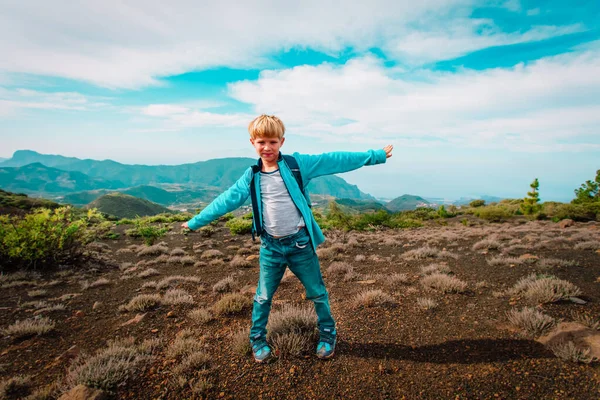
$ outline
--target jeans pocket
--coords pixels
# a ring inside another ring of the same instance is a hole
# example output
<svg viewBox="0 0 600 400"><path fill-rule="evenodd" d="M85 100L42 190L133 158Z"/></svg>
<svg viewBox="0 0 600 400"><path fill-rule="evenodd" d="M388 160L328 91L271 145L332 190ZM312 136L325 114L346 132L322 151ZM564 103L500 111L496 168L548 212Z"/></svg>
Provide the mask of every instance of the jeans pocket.
<svg viewBox="0 0 600 400"><path fill-rule="evenodd" d="M310 237L307 235L297 239L294 246L299 249L303 249L309 246L310 242Z"/></svg>

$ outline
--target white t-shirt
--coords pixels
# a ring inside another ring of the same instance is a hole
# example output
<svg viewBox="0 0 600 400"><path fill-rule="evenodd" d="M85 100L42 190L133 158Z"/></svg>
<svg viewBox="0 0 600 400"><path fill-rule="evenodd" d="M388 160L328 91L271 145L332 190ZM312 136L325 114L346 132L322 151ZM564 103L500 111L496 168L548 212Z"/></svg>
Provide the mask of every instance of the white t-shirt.
<svg viewBox="0 0 600 400"><path fill-rule="evenodd" d="M271 172L261 172L260 180L263 221L263 226L265 230L269 235L279 237L290 235L296 233L301 227L305 226L305 222L300 212L294 203L284 183L279 170Z"/></svg>

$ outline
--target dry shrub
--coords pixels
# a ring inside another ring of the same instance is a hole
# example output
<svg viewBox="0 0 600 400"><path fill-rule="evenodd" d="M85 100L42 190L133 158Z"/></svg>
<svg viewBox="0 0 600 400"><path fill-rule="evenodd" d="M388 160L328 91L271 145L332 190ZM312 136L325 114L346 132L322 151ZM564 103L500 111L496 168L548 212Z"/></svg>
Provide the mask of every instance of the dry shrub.
<svg viewBox="0 0 600 400"><path fill-rule="evenodd" d="M278 353L280 357L294 356L298 356L310 350L314 341L318 338L317 323L317 318L313 307L300 307L287 304L280 309L271 313L267 329L267 339Z"/></svg>
<svg viewBox="0 0 600 400"><path fill-rule="evenodd" d="M237 255L244 256L250 255L254 253L255 252L251 249L246 247L241 247L243 248L239 248L236 252Z"/></svg>
<svg viewBox="0 0 600 400"><path fill-rule="evenodd" d="M328 276L339 278L343 278L344 281L350 281L356 277L353 266L345 262L332 262L327 270Z"/></svg>
<svg viewBox="0 0 600 400"><path fill-rule="evenodd" d="M188 376L198 372L199 371L206 371L209 367L211 356L204 351L200 350L191 353L185 356L181 361L173 370L174 376Z"/></svg>
<svg viewBox="0 0 600 400"><path fill-rule="evenodd" d="M209 309L203 308L197 308L199 309L195 309L188 313L188 317L193 321L200 324L205 324L209 322L214 319Z"/></svg>
<svg viewBox="0 0 600 400"><path fill-rule="evenodd" d="M17 376L4 380L0 384L0 399L13 399L22 398L28 394L31 388L32 383L30 376Z"/></svg>
<svg viewBox="0 0 600 400"><path fill-rule="evenodd" d="M158 270L151 268L149 268L141 272L137 275L140 278L144 278L152 276L159 275L159 271L156 271Z"/></svg>
<svg viewBox="0 0 600 400"><path fill-rule="evenodd" d="M204 347L203 339L199 338L195 338L193 332L189 329L182 329L176 336L175 340L170 344L166 350L165 355L169 358L173 358L184 357L193 353L202 351Z"/></svg>
<svg viewBox="0 0 600 400"><path fill-rule="evenodd" d="M442 291L444 293L462 293L466 291L467 287L467 282L462 281L455 277L440 273L434 273L424 277L421 282L424 287L427 287Z"/></svg>
<svg viewBox="0 0 600 400"><path fill-rule="evenodd" d="M110 284L110 281L108 279L104 278L101 278L89 284L89 288L91 288L108 285Z"/></svg>
<svg viewBox="0 0 600 400"><path fill-rule="evenodd" d="M181 263L182 256L171 256L167 259L167 263L170 264L177 264Z"/></svg>
<svg viewBox="0 0 600 400"><path fill-rule="evenodd" d="M548 346L553 353L559 358L563 360L572 362L589 364L593 362L599 360L591 355L591 348L579 348L574 342L570 341L562 341Z"/></svg>
<svg viewBox="0 0 600 400"><path fill-rule="evenodd" d="M169 250L165 243L162 242L151 246L143 246L137 253L138 256L153 255L168 254Z"/></svg>
<svg viewBox="0 0 600 400"><path fill-rule="evenodd" d="M522 265L526 263L526 260L521 258L513 257L504 257L501 256L497 257L493 257L492 259L488 260L488 264L491 266L497 266L518 265Z"/></svg>
<svg viewBox="0 0 600 400"><path fill-rule="evenodd" d="M168 305L191 304L195 303L194 302L193 298L189 293L184 290L180 289L171 289L166 292L161 300L162 304Z"/></svg>
<svg viewBox="0 0 600 400"><path fill-rule="evenodd" d="M218 258L211 260L209 263L210 266L215 267L220 267L225 265L225 263L223 259Z"/></svg>
<svg viewBox="0 0 600 400"><path fill-rule="evenodd" d="M234 256L232 260L230 262L230 266L236 268L247 268L252 267L253 263L240 256Z"/></svg>
<svg viewBox="0 0 600 400"><path fill-rule="evenodd" d="M502 251L502 253L510 255L514 255L524 251L528 250L532 247L521 244L516 244L505 248Z"/></svg>
<svg viewBox="0 0 600 400"><path fill-rule="evenodd" d="M145 282L141 287L143 289L157 289L157 282L155 281L147 281L149 282Z"/></svg>
<svg viewBox="0 0 600 400"><path fill-rule="evenodd" d="M230 292L234 291L237 285L236 281L232 275L222 279L213 285L212 290L216 293L223 293Z"/></svg>
<svg viewBox="0 0 600 400"><path fill-rule="evenodd" d="M214 249L210 249L205 251L201 254L201 259L212 259L220 257L223 257L224 255L221 251Z"/></svg>
<svg viewBox="0 0 600 400"><path fill-rule="evenodd" d="M141 294L131 299L128 304L123 307L126 311L146 311L151 310L159 306L162 300L160 295L156 294Z"/></svg>
<svg viewBox="0 0 600 400"><path fill-rule="evenodd" d="M578 313L572 312L572 318L574 321L579 323L594 330L600 330L600 317L599 319L597 315L595 317L585 313Z"/></svg>
<svg viewBox="0 0 600 400"><path fill-rule="evenodd" d="M241 294L237 293L231 293L225 295L213 305L214 312L218 315L231 315L240 313L252 306L252 300L245 296Z"/></svg>
<svg viewBox="0 0 600 400"><path fill-rule="evenodd" d="M356 255L354 260L357 262L361 262L366 260L366 256L362 255Z"/></svg>
<svg viewBox="0 0 600 400"><path fill-rule="evenodd" d="M409 278L407 274L405 273L395 273L388 275L384 275L384 282L389 285L406 284L409 282Z"/></svg>
<svg viewBox="0 0 600 400"><path fill-rule="evenodd" d="M388 294L378 289L373 290L367 290L362 292L355 296L352 302L354 306L373 307L388 304L394 304L395 302L394 298Z"/></svg>
<svg viewBox="0 0 600 400"><path fill-rule="evenodd" d="M438 307L438 303L434 300L430 298L418 298L416 299L417 305L418 307L423 310L432 310Z"/></svg>
<svg viewBox="0 0 600 400"><path fill-rule="evenodd" d="M410 250L405 253L401 255L402 258L408 260L417 260L429 258L437 258L440 254L440 250L432 247L426 246L416 249Z"/></svg>
<svg viewBox="0 0 600 400"><path fill-rule="evenodd" d="M156 264L163 263L167 263L169 258L170 257L166 254L161 254L153 260L151 260L152 262ZM147 266L149 263L148 261L148 263Z"/></svg>
<svg viewBox="0 0 600 400"><path fill-rule="evenodd" d="M47 290L40 289L36 290L28 291L27 294L28 296L33 298L38 297L42 297L46 295L47 294Z"/></svg>
<svg viewBox="0 0 600 400"><path fill-rule="evenodd" d="M446 274L450 274L452 272L448 265L441 263L434 263L420 268L420 272L421 276L425 276L430 275L436 273Z"/></svg>
<svg viewBox="0 0 600 400"><path fill-rule="evenodd" d="M532 274L519 280L512 288L507 291L508 295L515 296L522 295L538 303L549 303L567 299L578 296L582 294L581 290L570 282L563 280L551 275L540 275Z"/></svg>
<svg viewBox="0 0 600 400"><path fill-rule="evenodd" d="M341 253L344 253L347 247L346 245L339 243L334 243L329 247L317 249L317 254L320 259L328 260L337 258Z"/></svg>
<svg viewBox="0 0 600 400"><path fill-rule="evenodd" d="M542 268L568 267L575 267L579 265L577 262L573 261L553 258L545 258L540 261L539 266Z"/></svg>
<svg viewBox="0 0 600 400"><path fill-rule="evenodd" d="M7 328L2 330L3 334L11 337L15 339L30 337L35 335L39 336L52 331L55 327L55 323L46 317L42 317L38 318L28 319L22 321L18 320Z"/></svg>
<svg viewBox="0 0 600 400"><path fill-rule="evenodd" d="M502 245L501 242L495 239L491 239L487 238L489 239L484 239L475 243L472 247L474 251L483 249L490 250L495 250L499 249Z"/></svg>
<svg viewBox="0 0 600 400"><path fill-rule="evenodd" d="M542 313L539 311L531 307L526 307L519 311L513 309L506 314L510 323L517 328L524 330L530 337L536 338L547 334L556 325L556 321L551 317Z"/></svg>
<svg viewBox="0 0 600 400"><path fill-rule="evenodd" d="M214 385L208 377L201 377L191 383L191 389L192 393L193 393L200 396L201 398L205 398L207 392L211 390L214 386Z"/></svg>
<svg viewBox="0 0 600 400"><path fill-rule="evenodd" d="M118 255L125 254L130 254L134 252L134 250L127 248L121 248L123 249L119 249L114 253Z"/></svg>
<svg viewBox="0 0 600 400"><path fill-rule="evenodd" d="M576 244L574 247L575 250L596 250L600 249L600 241L587 241Z"/></svg>
<svg viewBox="0 0 600 400"><path fill-rule="evenodd" d="M69 369L65 379L67 388L71 388L80 384L94 388L98 388L107 391L111 391L115 389L119 386L125 384L128 379L134 376L140 366L151 359L150 354L146 353L139 347L135 345L133 339L110 342L107 348L99 351L93 356L89 357L82 353Z"/></svg>
<svg viewBox="0 0 600 400"><path fill-rule="evenodd" d="M194 276L190 276L176 275L174 276L170 276L163 279L157 283L157 289L161 290L182 283L201 283L201 278Z"/></svg>
<svg viewBox="0 0 600 400"><path fill-rule="evenodd" d="M49 305L45 307L41 308L40 308L33 313L35 316L44 312L59 311L65 310L66 308L64 304L52 304L54 305Z"/></svg>
<svg viewBox="0 0 600 400"><path fill-rule="evenodd" d="M243 356L250 354L251 350L251 346L249 338L249 334L250 328L242 328L237 330L231 334L231 343L233 351L236 354Z"/></svg>
<svg viewBox="0 0 600 400"><path fill-rule="evenodd" d="M182 256L186 255L186 253L183 249L178 247L178 248L173 249L169 254L171 256Z"/></svg>

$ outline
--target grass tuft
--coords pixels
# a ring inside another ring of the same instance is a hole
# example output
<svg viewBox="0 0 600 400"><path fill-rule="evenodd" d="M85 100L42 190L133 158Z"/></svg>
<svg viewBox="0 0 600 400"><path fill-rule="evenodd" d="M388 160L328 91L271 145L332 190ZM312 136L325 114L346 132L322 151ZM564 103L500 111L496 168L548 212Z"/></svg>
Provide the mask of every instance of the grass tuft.
<svg viewBox="0 0 600 400"><path fill-rule="evenodd" d="M444 293L462 293L466 291L467 287L467 282L462 281L455 277L440 273L434 273L424 277L421 282L424 287L427 287L442 291Z"/></svg>
<svg viewBox="0 0 600 400"><path fill-rule="evenodd" d="M35 335L39 336L53 331L55 327L55 323L46 317L39 317L41 318L36 318L17 321L2 331L6 335L16 339L30 337Z"/></svg>
<svg viewBox="0 0 600 400"><path fill-rule="evenodd" d="M355 306L372 307L388 304L394 304L395 302L394 298L388 294L378 289L373 290L367 290L362 292L355 296L352 302Z"/></svg>
<svg viewBox="0 0 600 400"><path fill-rule="evenodd" d="M245 296L238 293L231 293L225 295L213 305L214 312L218 315L231 315L238 314L248 309L252 306L252 300Z"/></svg>
<svg viewBox="0 0 600 400"><path fill-rule="evenodd" d="M510 323L517 328L524 330L529 337L536 338L546 334L555 327L556 321L551 317L542 313L539 311L531 307L526 307L519 311L518 312L515 308L506 314Z"/></svg>

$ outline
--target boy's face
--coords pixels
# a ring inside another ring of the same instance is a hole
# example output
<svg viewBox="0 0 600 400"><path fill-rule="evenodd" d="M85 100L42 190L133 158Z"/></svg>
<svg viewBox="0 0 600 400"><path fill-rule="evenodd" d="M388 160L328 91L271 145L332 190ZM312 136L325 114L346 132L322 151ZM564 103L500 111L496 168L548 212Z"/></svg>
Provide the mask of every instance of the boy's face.
<svg viewBox="0 0 600 400"><path fill-rule="evenodd" d="M280 138L275 137L275 138L258 137L250 140L260 158L264 161L271 162L276 162L278 158L281 146L283 145L285 139L284 137Z"/></svg>

